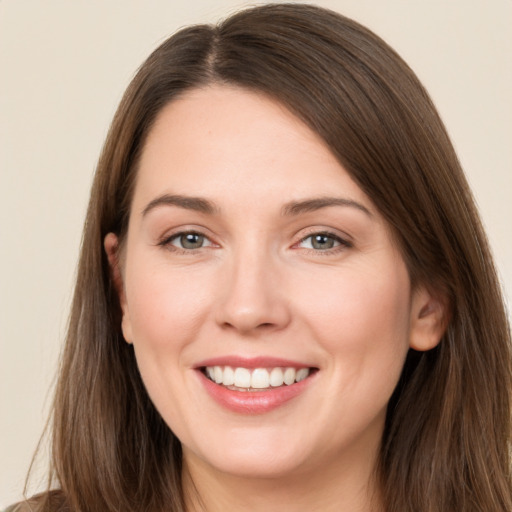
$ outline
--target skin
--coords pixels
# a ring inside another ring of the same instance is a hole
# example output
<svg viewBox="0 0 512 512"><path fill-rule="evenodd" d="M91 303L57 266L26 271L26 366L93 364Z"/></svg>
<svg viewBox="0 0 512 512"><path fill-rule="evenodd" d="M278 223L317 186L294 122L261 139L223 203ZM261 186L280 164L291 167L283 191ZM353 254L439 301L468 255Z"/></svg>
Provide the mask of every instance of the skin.
<svg viewBox="0 0 512 512"><path fill-rule="evenodd" d="M292 511L328 510L380 511L379 491L373 478L387 404L397 382L409 347L425 351L438 343L442 330L442 307L422 286L412 291L407 269L383 218L317 135L277 102L243 89L218 85L190 91L165 107L160 113L143 150L134 193L127 237L121 248L115 234L106 235L105 247L113 270L123 312L123 331L126 341L133 344L142 378L152 400L168 425L182 442L184 457L184 485L188 510L281 510L283 502ZM242 414L222 408L205 390L196 367L204 359L230 355L247 357L268 356L290 359L318 369L299 396L264 414ZM164 195L204 198L214 207L212 212L198 211L183 205L154 203ZM284 214L282 210L294 202L329 197L341 198L347 203ZM205 236L196 249L183 248L180 233L192 231ZM328 233L323 245L313 247L311 234Z"/></svg>

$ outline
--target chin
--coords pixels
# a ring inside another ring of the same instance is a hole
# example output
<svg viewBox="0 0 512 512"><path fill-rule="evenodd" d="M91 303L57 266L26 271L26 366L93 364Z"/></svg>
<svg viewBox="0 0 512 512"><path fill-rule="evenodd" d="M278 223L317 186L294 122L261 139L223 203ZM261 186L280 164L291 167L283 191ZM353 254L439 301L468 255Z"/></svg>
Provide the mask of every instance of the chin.
<svg viewBox="0 0 512 512"><path fill-rule="evenodd" d="M264 439L257 435L257 439L243 440L236 436L227 436L231 438L229 445L211 440L208 447L200 447L193 451L184 448L184 457L189 460L200 459L203 464L222 473L244 478L280 478L294 474L303 469L306 460L312 460L302 450L297 448L293 442L276 439ZM217 448L212 449L213 445Z"/></svg>
<svg viewBox="0 0 512 512"><path fill-rule="evenodd" d="M227 457L222 460L205 461L220 472L241 478L266 479L280 479L297 474L302 466L302 461L297 461L290 457L284 457L280 454L279 456L257 457L247 458L243 459L235 454L233 457Z"/></svg>

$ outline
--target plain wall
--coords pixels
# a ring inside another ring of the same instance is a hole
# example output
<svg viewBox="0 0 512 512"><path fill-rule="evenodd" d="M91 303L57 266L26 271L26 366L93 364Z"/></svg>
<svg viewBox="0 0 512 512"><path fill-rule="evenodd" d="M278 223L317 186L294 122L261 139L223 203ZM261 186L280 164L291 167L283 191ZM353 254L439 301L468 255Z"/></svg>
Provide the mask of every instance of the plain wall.
<svg viewBox="0 0 512 512"><path fill-rule="evenodd" d="M0 507L20 498L25 475L47 415L59 352L64 335L82 227L94 167L115 108L133 73L152 49L183 24L215 21L249 3L226 0L60 0L0 0L0 419ZM512 70L509 60L512 50L512 0L326 0L316 2L352 17L368 26L394 47L414 69L428 89L448 129L479 204L508 298L512 293L512 137ZM40 465L43 472L47 460L43 458Z"/></svg>

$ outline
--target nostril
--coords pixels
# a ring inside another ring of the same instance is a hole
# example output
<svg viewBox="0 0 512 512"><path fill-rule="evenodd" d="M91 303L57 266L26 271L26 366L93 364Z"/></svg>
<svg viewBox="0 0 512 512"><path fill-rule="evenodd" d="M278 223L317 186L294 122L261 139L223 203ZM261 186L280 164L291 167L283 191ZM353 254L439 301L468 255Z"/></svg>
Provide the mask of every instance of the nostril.
<svg viewBox="0 0 512 512"><path fill-rule="evenodd" d="M215 308L215 315L218 325L222 327L225 331L234 330L242 333L257 332L268 332L281 329L285 327L289 324L291 316L286 300L275 297L256 296L245 290L246 296L235 294L230 295L226 301L219 300Z"/></svg>
<svg viewBox="0 0 512 512"><path fill-rule="evenodd" d="M249 331L268 330L275 329L277 325L271 322L264 322L260 323L247 321L247 319L243 319L246 321L235 321L231 322L227 321L222 324L222 327L226 329L235 329L235 330L248 332Z"/></svg>

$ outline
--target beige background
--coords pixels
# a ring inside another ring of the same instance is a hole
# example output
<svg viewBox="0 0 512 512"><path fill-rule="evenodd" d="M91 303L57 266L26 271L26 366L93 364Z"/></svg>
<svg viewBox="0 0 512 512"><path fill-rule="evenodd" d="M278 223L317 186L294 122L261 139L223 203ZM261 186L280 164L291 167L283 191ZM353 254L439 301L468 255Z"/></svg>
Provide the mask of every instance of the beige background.
<svg viewBox="0 0 512 512"><path fill-rule="evenodd" d="M177 28L190 23L214 21L248 3L226 0L73 0L0 0L0 382L0 507L20 498L23 480L47 414L51 386L65 326L82 225L93 169L110 121L122 93L136 68L154 47ZM323 0L316 3L342 12L369 26L397 49L424 82L441 112L474 190L497 260L502 280L510 298L512 291L512 156L511 145L512 99L512 69L508 61L512 51L512 0Z"/></svg>

